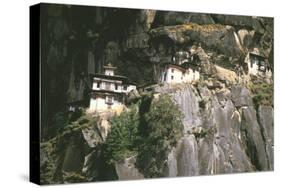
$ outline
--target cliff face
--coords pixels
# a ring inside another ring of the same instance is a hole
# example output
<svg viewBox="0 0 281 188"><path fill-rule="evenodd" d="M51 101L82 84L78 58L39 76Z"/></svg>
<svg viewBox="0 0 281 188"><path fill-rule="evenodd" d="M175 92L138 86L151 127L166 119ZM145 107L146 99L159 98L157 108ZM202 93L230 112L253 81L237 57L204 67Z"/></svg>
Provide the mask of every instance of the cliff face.
<svg viewBox="0 0 281 188"><path fill-rule="evenodd" d="M273 157L272 159L273 150L271 141L272 137L268 135L263 127L266 126L264 121L260 121L259 119L269 118L270 129L272 132L273 124L273 107L260 105L258 109L254 109L250 92L244 86L239 85L217 92L211 91L205 87L194 88L193 85L172 93L181 110L185 114L183 119L185 135L179 142L176 148L173 149L169 156L167 174L169 176L186 176L204 174L216 174L225 173L248 172L258 170L273 170ZM268 115L261 117L261 110ZM166 92L164 88L161 92ZM267 143L270 139L271 144ZM267 145L271 145L270 149Z"/></svg>
<svg viewBox="0 0 281 188"><path fill-rule="evenodd" d="M43 175L48 183L49 177L54 177L51 182L90 181L95 181L117 179L139 179L147 176L141 173L135 164L136 156L131 156L113 165L106 164L103 158L103 149L100 144L105 142L107 133L111 129L106 117L99 117L87 127L83 127L83 122L62 133L61 129L66 125L58 122L66 122L57 115L64 112L68 102L73 102L79 100L88 100L89 74L102 72L102 66L109 62L118 67L117 72L140 85L158 82L161 63L172 59L174 52L186 50L196 44L201 46L201 50L196 52L203 63L203 82L196 85L187 84L173 87L167 85L157 86L156 92L170 95L178 106L183 115L183 135L168 153L164 175L168 177L273 170L273 87L268 90L263 86L258 90L251 85L253 81L245 74L248 70L243 70L241 74L235 72L236 65L243 65L246 54L256 49L269 60L270 65L273 70L273 19L260 17L202 14L149 10L134 10L111 8L56 5L42 5L42 53L43 79L42 93L43 97L42 106L43 119L41 164L44 169ZM258 80L254 84L262 82L264 80ZM256 91L265 91L265 95Z"/></svg>

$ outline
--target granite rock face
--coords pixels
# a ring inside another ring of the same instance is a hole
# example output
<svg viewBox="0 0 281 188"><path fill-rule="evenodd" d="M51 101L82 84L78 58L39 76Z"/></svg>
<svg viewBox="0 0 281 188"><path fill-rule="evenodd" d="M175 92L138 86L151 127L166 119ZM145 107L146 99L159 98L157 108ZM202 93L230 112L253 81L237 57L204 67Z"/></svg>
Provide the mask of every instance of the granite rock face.
<svg viewBox="0 0 281 188"><path fill-rule="evenodd" d="M116 173L117 173L119 181L120 180L127 180L142 179L144 178L143 174L141 174L135 166L136 159L133 155L132 157L126 158L122 161L115 164Z"/></svg>
<svg viewBox="0 0 281 188"><path fill-rule="evenodd" d="M252 100L247 89L242 86L235 86L230 90L225 90L220 98L209 90L205 88L196 89L191 86L186 86L186 88L175 92L170 89L162 90L163 93L171 93L179 107L184 113L183 123L185 127L185 135L178 143L177 147L172 150L168 157L168 162L166 174L170 176L178 176L206 174L236 173L241 172L249 172L259 170L264 171L269 170L273 170L272 145L272 130L273 126L272 119L272 108L268 107L260 106L258 110L252 106ZM207 92L209 98L205 99L204 109L199 107L199 103ZM269 126L266 132L264 126ZM229 91L233 91L231 97ZM266 122L264 118L269 118Z"/></svg>

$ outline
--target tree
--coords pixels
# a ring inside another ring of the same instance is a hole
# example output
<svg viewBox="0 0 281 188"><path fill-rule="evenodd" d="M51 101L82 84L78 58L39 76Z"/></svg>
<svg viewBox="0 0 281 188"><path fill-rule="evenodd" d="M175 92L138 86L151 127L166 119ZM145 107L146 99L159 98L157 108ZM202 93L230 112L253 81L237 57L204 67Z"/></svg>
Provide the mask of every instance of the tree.
<svg viewBox="0 0 281 188"><path fill-rule="evenodd" d="M142 141L138 149L137 165L142 172L148 177L156 177L163 176L164 166L165 168L165 162L164 162L167 158L168 154L172 147L176 145L177 141L182 135L182 130L183 126L181 121L182 115L177 106L168 95L161 95L158 100L153 100L150 107L149 112L145 113L144 118L145 119L144 123L146 127L146 131L143 132L143 135L141 135Z"/></svg>
<svg viewBox="0 0 281 188"><path fill-rule="evenodd" d="M137 108L138 107L134 106L127 111L121 113L120 116L114 116L110 121L111 125L111 129L108 135L105 145L105 156L108 163L112 163L116 161L118 161L126 157L135 152L135 147L134 147L137 136L138 128L139 117L138 113Z"/></svg>

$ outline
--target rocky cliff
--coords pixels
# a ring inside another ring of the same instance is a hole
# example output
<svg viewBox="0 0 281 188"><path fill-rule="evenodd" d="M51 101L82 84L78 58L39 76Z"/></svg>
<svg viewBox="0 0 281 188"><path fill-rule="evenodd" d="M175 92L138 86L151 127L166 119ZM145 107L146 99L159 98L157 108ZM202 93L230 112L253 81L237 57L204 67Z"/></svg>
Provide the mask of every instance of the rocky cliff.
<svg viewBox="0 0 281 188"><path fill-rule="evenodd" d="M259 53L267 58L273 71L273 19L263 17L186 13L181 12L93 7L62 5L46 5L42 5L42 49L43 83L42 87L43 105L42 140L41 153L42 183L47 183L135 179L149 177L137 164L138 159L135 153L113 164L109 164L105 161L103 144L110 129L109 116L80 118L81 114L68 115L66 111L67 103L79 100L88 100L89 74L102 72L102 66L109 62L118 67L118 73L126 76L139 85L145 85L159 82L160 66L163 62L171 61L173 53L191 48L195 45L200 46L200 50L196 51L200 61L204 62L202 79L197 85L187 84L180 84L175 86L159 85L153 91L159 95L169 94L183 115L182 120L182 135L177 141L176 145L169 148L162 175L170 177L273 170L273 86L260 79L248 77L246 68L239 73L234 69L237 65L245 67L244 60L248 52L258 49Z"/></svg>

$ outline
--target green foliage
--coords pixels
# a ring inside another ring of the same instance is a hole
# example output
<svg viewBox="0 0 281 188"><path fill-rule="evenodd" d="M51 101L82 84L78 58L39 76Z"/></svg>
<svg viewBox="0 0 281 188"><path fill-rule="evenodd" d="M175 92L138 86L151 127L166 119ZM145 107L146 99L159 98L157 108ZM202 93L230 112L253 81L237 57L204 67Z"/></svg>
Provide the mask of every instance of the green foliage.
<svg viewBox="0 0 281 188"><path fill-rule="evenodd" d="M120 114L120 116L115 116L110 120L111 124L111 130L108 135L105 146L106 149L105 154L105 156L108 164L109 163L113 163L113 162L121 160L135 152L135 148L134 145L137 138L139 115L136 106L132 106L129 111L126 111Z"/></svg>
<svg viewBox="0 0 281 188"><path fill-rule="evenodd" d="M63 175L59 174L61 166L57 162L65 151L72 139L77 139L81 133L81 130L85 128L96 126L96 119L86 114L82 114L82 116L75 118L76 120L63 127L57 134L56 136L49 140L40 144L40 161L41 165L40 170L40 180L42 184L60 183L65 182L80 182L85 181L83 175L78 172L74 173L68 173ZM103 139L95 139L101 141Z"/></svg>
<svg viewBox="0 0 281 188"><path fill-rule="evenodd" d="M81 173L73 172L64 172L64 175L63 176L64 182L70 183L74 183L85 182L87 181L87 178L83 175Z"/></svg>
<svg viewBox="0 0 281 188"><path fill-rule="evenodd" d="M181 121L182 115L177 106L171 99L168 95L161 95L158 100L153 101L148 112L144 114L144 120L141 126L145 126L146 130L141 134L142 141L138 148L137 165L141 171L148 177L156 177L163 176L163 173L165 165L164 161L167 159L167 156L172 146L175 146L177 141L181 137L183 125Z"/></svg>
<svg viewBox="0 0 281 188"><path fill-rule="evenodd" d="M105 149L105 158L109 164L119 161L129 156L137 155L137 160L136 164L140 171L148 177L158 177L163 176L163 172L166 164L164 163L171 148L176 145L177 141L182 135L182 123L181 121L182 115L177 106L168 95L162 95L157 99L152 100L152 95L147 95L142 97L142 102L140 106L132 106L129 111L121 113L121 115L113 117L110 121L112 125L111 130L107 137Z"/></svg>
<svg viewBox="0 0 281 188"><path fill-rule="evenodd" d="M96 132L97 148L100 148L99 157L99 161L97 165L100 174L97 174L95 178L100 179L106 176L110 170L104 170L112 168L114 163L133 155L137 156L136 164L140 171L147 177L158 177L163 176L163 172L166 165L165 162L172 147L176 145L177 140L181 137L182 122L181 121L182 115L177 106L168 95L161 95L156 100L151 93L142 97L139 104L135 104L129 107L129 110L122 112L119 116L115 116L110 119L111 128L109 133L105 142L100 137L98 127ZM45 160L41 161L42 163L41 171L42 183L46 184L58 182L75 182L88 181L81 172L69 172L66 174L60 170L61 166L57 166L57 161L60 160L68 145L71 140L81 136L81 130L84 129L97 127L97 120L91 116L83 114L79 118L63 127L56 136L48 141L41 144L41 153L45 155ZM109 179L116 176L111 174L105 179Z"/></svg>
<svg viewBox="0 0 281 188"><path fill-rule="evenodd" d="M254 96L253 97L253 101L255 105L255 107L258 107L260 105L268 105L272 106L273 104L273 84L270 84L262 82L257 82L249 84L249 87Z"/></svg>
<svg viewBox="0 0 281 188"><path fill-rule="evenodd" d="M51 154L51 153L53 149L51 144L50 144L41 145L41 151L40 156L42 161L42 157L46 157L46 160L43 162L41 161L40 172L40 183L43 184L47 184L54 183L54 176L56 169L54 157Z"/></svg>

